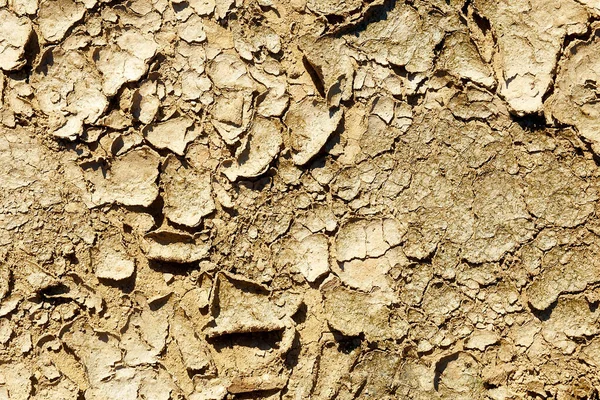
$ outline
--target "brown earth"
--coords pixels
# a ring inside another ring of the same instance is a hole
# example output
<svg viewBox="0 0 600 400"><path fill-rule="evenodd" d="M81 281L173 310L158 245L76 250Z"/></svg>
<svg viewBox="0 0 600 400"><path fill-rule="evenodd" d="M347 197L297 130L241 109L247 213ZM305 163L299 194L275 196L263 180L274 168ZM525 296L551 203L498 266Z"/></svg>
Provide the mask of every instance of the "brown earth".
<svg viewBox="0 0 600 400"><path fill-rule="evenodd" d="M597 214L600 189L600 2L596 0L140 0L123 2L91 0L0 0L0 399L120 400L231 399L598 399L600 387L600 221Z"/></svg>

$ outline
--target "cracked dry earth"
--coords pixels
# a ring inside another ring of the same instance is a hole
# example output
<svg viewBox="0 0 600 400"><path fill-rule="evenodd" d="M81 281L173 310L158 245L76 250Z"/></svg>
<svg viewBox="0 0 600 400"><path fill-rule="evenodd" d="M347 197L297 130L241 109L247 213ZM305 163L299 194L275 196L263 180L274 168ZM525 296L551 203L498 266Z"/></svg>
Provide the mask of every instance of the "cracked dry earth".
<svg viewBox="0 0 600 400"><path fill-rule="evenodd" d="M600 93L600 2L596 0L181 0L0 0L0 398L13 400L342 399L598 399L600 387Z"/></svg>

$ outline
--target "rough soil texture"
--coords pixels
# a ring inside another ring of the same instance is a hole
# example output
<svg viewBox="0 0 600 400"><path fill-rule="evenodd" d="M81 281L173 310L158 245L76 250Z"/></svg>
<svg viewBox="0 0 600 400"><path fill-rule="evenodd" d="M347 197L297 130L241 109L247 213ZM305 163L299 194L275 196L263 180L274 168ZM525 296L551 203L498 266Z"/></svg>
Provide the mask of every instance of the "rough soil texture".
<svg viewBox="0 0 600 400"><path fill-rule="evenodd" d="M599 399L600 378L600 4L597 0L98 0L0 0L0 398L13 400L340 399Z"/></svg>

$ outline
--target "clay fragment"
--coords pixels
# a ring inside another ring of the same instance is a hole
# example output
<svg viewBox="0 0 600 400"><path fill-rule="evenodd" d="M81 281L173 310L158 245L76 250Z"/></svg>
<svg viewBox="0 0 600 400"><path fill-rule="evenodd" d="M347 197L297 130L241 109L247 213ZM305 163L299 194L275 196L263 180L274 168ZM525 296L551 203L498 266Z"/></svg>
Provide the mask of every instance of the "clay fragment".
<svg viewBox="0 0 600 400"><path fill-rule="evenodd" d="M194 134L188 130L192 125L194 121L189 118L184 116L182 117L174 118L166 121L146 126L143 130L144 137L155 147L161 149L169 149L178 155L183 156L187 145L194 139Z"/></svg>
<svg viewBox="0 0 600 400"><path fill-rule="evenodd" d="M182 163L177 157L170 155L163 164L162 169L163 171L161 185L164 189L164 199L165 203L164 210L165 216L171 221L177 224L194 227L199 225L203 218L212 212L215 208L215 204L212 197L211 178L211 174L209 170L201 171L186 163Z"/></svg>
<svg viewBox="0 0 600 400"><path fill-rule="evenodd" d="M596 100L596 86L600 78L598 61L594 56L600 47L600 41L595 38L590 43L580 42L574 42L566 50L566 58L562 60L556 79L555 90L544 105L544 110L548 116L566 124L574 125L581 136L593 143L594 151L598 152L600 137L598 133L600 123L598 106Z"/></svg>
<svg viewBox="0 0 600 400"><path fill-rule="evenodd" d="M496 68L496 76L499 81L500 94L504 97L514 113L521 115L536 113L542 110L542 101L552 82L552 73L565 36L584 32L588 15L584 7L576 1L558 1L536 1L532 2L518 1L505 8L498 3L489 3L477 0L474 4L475 8L490 21L499 43ZM513 57L517 53L520 57Z"/></svg>
<svg viewBox="0 0 600 400"><path fill-rule="evenodd" d="M293 241L290 245L295 254L294 266L300 271L309 282L313 282L329 272L329 247L327 237L321 234L314 234L306 237L299 241Z"/></svg>
<svg viewBox="0 0 600 400"><path fill-rule="evenodd" d="M224 173L230 181L234 181L240 177L249 178L256 177L264 173L268 168L271 163L279 153L282 142L282 125L275 120L257 117L253 122L245 142L237 150L235 159L224 162Z"/></svg>
<svg viewBox="0 0 600 400"><path fill-rule="evenodd" d="M91 201L98 205L110 203L117 203L125 205L138 205L147 207L158 197L158 187L155 182L158 174L159 155L147 147L143 147L131 151L122 156L116 158L109 168L97 163L87 164L82 166L86 180L91 184Z"/></svg>
<svg viewBox="0 0 600 400"><path fill-rule="evenodd" d="M326 104L314 98L306 98L299 102L291 103L289 108L284 118L284 122L288 128L289 132L286 136L286 146L292 151L292 159L296 165L303 165L309 162L323 147L331 135L337 128L343 116L343 111L340 109L330 111Z"/></svg>
<svg viewBox="0 0 600 400"><path fill-rule="evenodd" d="M231 277L224 274L219 274L215 282L213 293L213 303L211 307L213 318L206 330L209 336L214 337L234 333L265 332L282 330L286 328L285 311L280 309L268 299L268 290L256 283Z"/></svg>
<svg viewBox="0 0 600 400"><path fill-rule="evenodd" d="M221 89L229 89L236 90L249 89L253 88L255 84L250 76L249 76L247 68L243 61L235 55L227 53L222 53L209 63L207 67L207 74L215 85Z"/></svg>
<svg viewBox="0 0 600 400"><path fill-rule="evenodd" d="M48 42L56 42L62 40L70 28L84 17L86 9L85 5L80 2L73 0L63 0L55 1L51 0L41 1L38 17L38 22L43 39Z"/></svg>
<svg viewBox="0 0 600 400"><path fill-rule="evenodd" d="M214 372L214 365L205 343L196 335L191 322L180 313L176 313L171 321L170 327L170 331L177 343L178 347L187 369L191 373L198 373L202 375L209 375Z"/></svg>
<svg viewBox="0 0 600 400"><path fill-rule="evenodd" d="M332 280L324 284L322 289L325 300L325 309L329 325L333 328L348 336L358 336L363 333L368 341L387 339L400 339L406 334L408 327L407 321L397 320L389 320L386 302L376 296L345 288Z"/></svg>
<svg viewBox="0 0 600 400"><path fill-rule="evenodd" d="M177 263L189 263L201 260L206 257L211 247L210 242L203 240L202 235L193 235L169 229L161 229L146 234L141 244L142 249L149 259Z"/></svg>
<svg viewBox="0 0 600 400"><path fill-rule="evenodd" d="M99 49L95 55L96 66L103 76L103 92L108 96L114 96L123 84L139 80L146 73L149 61L156 53L158 46L152 37L134 29L130 29L121 34L116 40L114 45L109 46Z"/></svg>
<svg viewBox="0 0 600 400"><path fill-rule="evenodd" d="M111 249L107 249L104 254L102 254L100 262L96 266L95 273L98 278L116 281L124 280L132 276L135 270L135 262L124 255Z"/></svg>
<svg viewBox="0 0 600 400"><path fill-rule="evenodd" d="M32 25L29 19L22 17L18 17L6 9L0 9L0 69L7 71L17 70L23 67L27 61L24 58L25 47L33 30Z"/></svg>

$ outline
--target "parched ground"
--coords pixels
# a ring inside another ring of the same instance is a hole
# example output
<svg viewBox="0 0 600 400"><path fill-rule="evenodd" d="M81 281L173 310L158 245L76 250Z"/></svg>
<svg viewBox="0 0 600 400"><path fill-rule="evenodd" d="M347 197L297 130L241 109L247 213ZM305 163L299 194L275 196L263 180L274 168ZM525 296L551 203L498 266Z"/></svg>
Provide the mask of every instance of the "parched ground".
<svg viewBox="0 0 600 400"><path fill-rule="evenodd" d="M593 0L136 0L0 0L0 399L106 400L327 399L598 399L600 388L600 291L600 2Z"/></svg>

